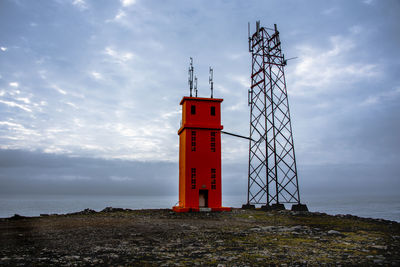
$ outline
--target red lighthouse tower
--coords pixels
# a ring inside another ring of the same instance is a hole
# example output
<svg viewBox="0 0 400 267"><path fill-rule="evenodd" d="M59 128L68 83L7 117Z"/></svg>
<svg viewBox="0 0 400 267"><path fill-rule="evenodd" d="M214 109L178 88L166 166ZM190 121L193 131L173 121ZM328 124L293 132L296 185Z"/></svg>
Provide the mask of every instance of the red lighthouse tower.
<svg viewBox="0 0 400 267"><path fill-rule="evenodd" d="M221 124L221 119L220 104L224 99L192 97L183 97L180 103L182 106L182 124L178 132L180 138L179 159L179 205L172 208L177 212L198 211L202 210L221 211L228 211L232 208L222 207L221 172L221 131L223 127Z"/></svg>

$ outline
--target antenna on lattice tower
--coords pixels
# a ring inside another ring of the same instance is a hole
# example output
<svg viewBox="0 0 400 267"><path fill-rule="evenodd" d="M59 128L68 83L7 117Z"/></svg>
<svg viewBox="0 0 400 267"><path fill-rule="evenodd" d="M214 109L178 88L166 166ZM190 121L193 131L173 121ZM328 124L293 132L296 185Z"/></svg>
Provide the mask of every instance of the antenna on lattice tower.
<svg viewBox="0 0 400 267"><path fill-rule="evenodd" d="M256 21L256 37L258 41L260 38L260 21Z"/></svg>
<svg viewBox="0 0 400 267"><path fill-rule="evenodd" d="M213 70L210 66L209 70L209 74L210 74L209 78L209 82L211 91L211 98L213 98Z"/></svg>
<svg viewBox="0 0 400 267"><path fill-rule="evenodd" d="M250 22L248 22L248 38L249 52L253 52L252 47L251 49L251 44L250 29Z"/></svg>
<svg viewBox="0 0 400 267"><path fill-rule="evenodd" d="M189 76L188 79L188 83L190 91L190 97L192 97L193 83L193 75L194 71L193 64L193 60L191 56L190 59L190 65L188 71Z"/></svg>
<svg viewBox="0 0 400 267"><path fill-rule="evenodd" d="M287 65L287 61L295 59L299 58L297 57L293 57L286 59L285 58L283 54L283 64L286 65Z"/></svg>

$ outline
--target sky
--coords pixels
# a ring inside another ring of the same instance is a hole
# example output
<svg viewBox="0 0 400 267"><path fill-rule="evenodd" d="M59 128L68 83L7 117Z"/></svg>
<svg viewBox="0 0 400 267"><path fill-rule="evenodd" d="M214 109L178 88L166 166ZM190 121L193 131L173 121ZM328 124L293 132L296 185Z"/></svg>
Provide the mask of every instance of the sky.
<svg viewBox="0 0 400 267"><path fill-rule="evenodd" d="M285 69L301 195L314 194L395 194L399 200L400 178L400 103L400 1L355 0L351 1L251 1L107 0L56 0L52 1L0 0L0 194L36 193L43 194L178 194L178 130L181 118L180 99L190 93L187 82L189 58L193 57L195 74L198 78L199 97L209 97L208 71L210 66L214 69L214 96L222 99L222 123L226 131L249 136L249 108L247 104L247 92L250 85L251 55L248 51L248 21L253 29L258 19L265 28L277 24L285 58L298 57L289 61ZM248 141L224 135L222 139L223 193L247 196Z"/></svg>

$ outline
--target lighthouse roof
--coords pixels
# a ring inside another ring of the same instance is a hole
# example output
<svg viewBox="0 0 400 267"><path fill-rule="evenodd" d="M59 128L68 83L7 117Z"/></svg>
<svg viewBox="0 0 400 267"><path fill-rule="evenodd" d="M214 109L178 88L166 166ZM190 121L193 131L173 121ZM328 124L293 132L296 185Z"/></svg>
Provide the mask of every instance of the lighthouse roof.
<svg viewBox="0 0 400 267"><path fill-rule="evenodd" d="M212 98L196 97L190 97L184 96L186 97L183 97L180 103L180 105L184 105L182 104L186 101L200 101L217 102L222 102L223 100L224 99L216 98Z"/></svg>

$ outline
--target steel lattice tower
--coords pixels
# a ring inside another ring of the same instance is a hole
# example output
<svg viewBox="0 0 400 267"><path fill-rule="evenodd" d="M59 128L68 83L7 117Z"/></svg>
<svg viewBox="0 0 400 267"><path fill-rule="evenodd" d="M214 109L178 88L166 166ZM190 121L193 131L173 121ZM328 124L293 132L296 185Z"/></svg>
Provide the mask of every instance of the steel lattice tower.
<svg viewBox="0 0 400 267"><path fill-rule="evenodd" d="M300 198L296 162L289 107L284 70L286 61L282 52L279 34L276 26L272 29L260 27L258 21L256 32L250 36L250 26L249 30L249 50L252 55L251 89L249 91L250 121L249 160L248 177L248 187L247 204L243 206L251 207L255 204L264 204L263 208L284 208L283 203L294 203L292 209L299 210L299 206L307 209L305 205L300 204Z"/></svg>

